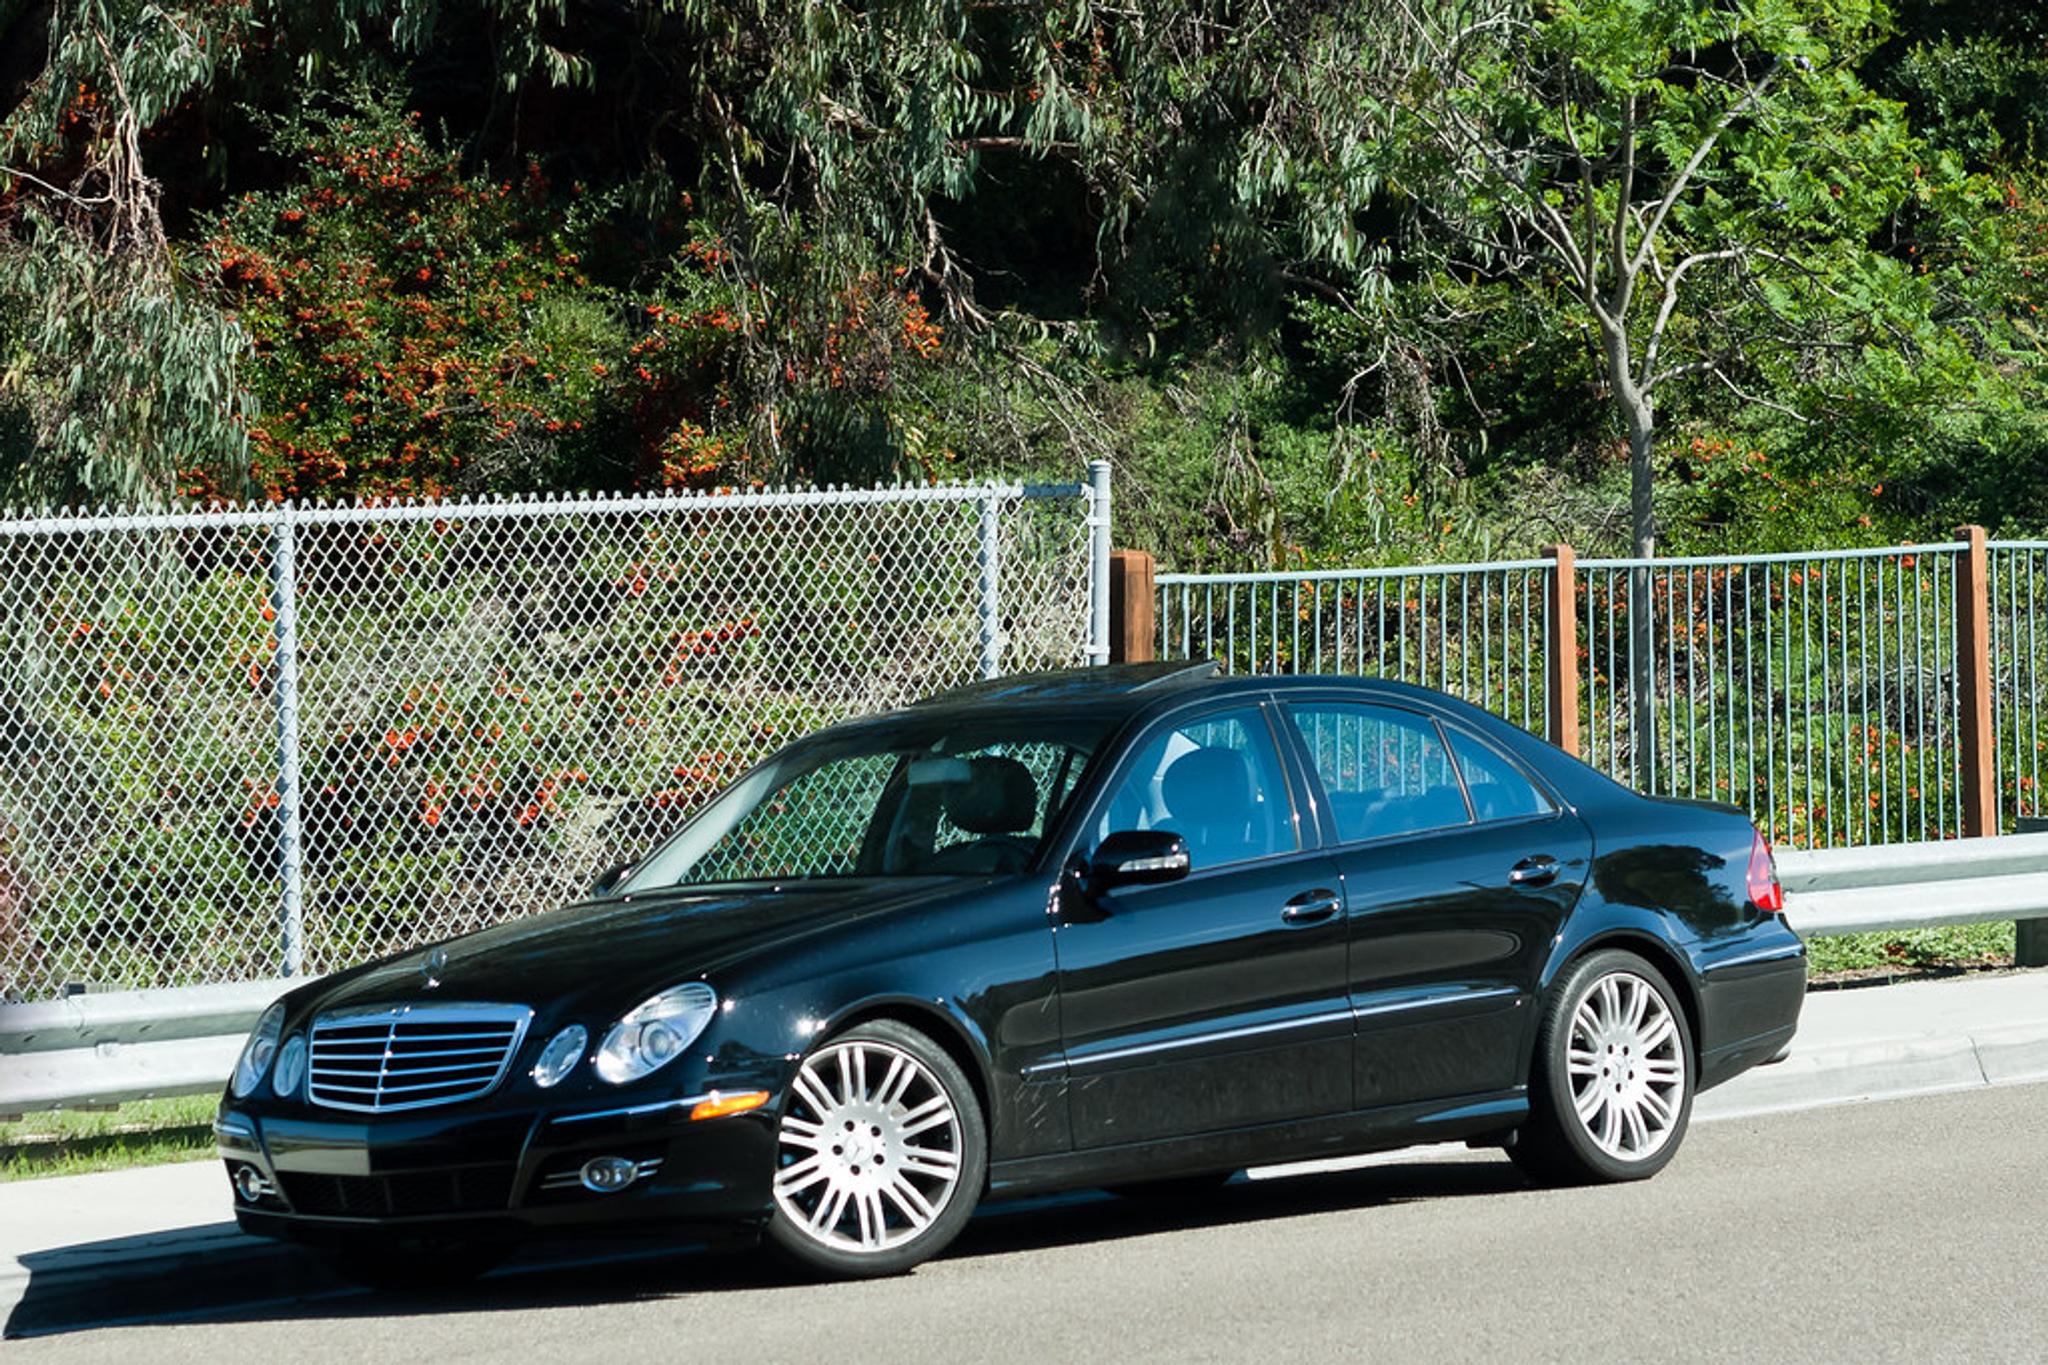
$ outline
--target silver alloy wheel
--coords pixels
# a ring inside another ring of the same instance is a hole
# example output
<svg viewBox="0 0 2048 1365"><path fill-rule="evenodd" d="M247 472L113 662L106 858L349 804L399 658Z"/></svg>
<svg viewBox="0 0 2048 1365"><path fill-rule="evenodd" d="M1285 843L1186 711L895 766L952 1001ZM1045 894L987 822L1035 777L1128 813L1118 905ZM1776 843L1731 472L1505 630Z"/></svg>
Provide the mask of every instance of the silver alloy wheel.
<svg viewBox="0 0 2048 1365"><path fill-rule="evenodd" d="M1680 1027L1663 995L1644 977L1623 969L1601 976L1584 995L1573 1014L1567 1046L1568 1073L1577 1119L1593 1142L1609 1156L1625 1161L1641 1161L1657 1153L1669 1142L1682 1109L1687 1081L1685 1052Z"/></svg>
<svg viewBox="0 0 2048 1365"><path fill-rule="evenodd" d="M803 1062L779 1128L774 1200L782 1215L809 1240L837 1251L873 1254L900 1247L929 1228L953 1199L960 1176L962 1133L952 1097L932 1071L903 1048L875 1040L853 1039L824 1047Z"/></svg>

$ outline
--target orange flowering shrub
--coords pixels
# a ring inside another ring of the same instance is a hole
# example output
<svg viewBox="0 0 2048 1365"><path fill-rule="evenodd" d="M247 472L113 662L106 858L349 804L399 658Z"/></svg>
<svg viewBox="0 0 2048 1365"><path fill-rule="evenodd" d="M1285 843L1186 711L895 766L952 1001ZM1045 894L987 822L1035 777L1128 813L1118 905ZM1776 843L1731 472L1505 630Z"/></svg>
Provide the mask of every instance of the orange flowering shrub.
<svg viewBox="0 0 2048 1365"><path fill-rule="evenodd" d="M202 246L255 349L244 374L262 409L252 428L249 483L260 497L439 496L461 489L527 486L576 467L613 397L607 377L628 340L583 265L598 213L574 189L561 196L534 164L517 184L468 175L454 154L435 148L414 118L388 104L285 126L280 141L306 168L303 181L275 193L245 196L222 216ZM213 471L193 470L186 491L199 497L237 492Z"/></svg>
<svg viewBox="0 0 2048 1365"><path fill-rule="evenodd" d="M937 359L944 335L898 269L850 271L795 239L767 244L768 259L741 263L710 222L693 221L653 291L637 291L646 263L622 257L610 203L552 183L537 162L515 178L480 177L431 140L417 119L389 101L283 125L278 148L304 166L303 179L279 191L246 195L220 216L200 248L255 351L242 373L257 402L248 470L188 469L183 492L198 498L439 497L456 492L565 487L709 487L755 478L841 477L830 434L851 424L884 424L900 370Z"/></svg>

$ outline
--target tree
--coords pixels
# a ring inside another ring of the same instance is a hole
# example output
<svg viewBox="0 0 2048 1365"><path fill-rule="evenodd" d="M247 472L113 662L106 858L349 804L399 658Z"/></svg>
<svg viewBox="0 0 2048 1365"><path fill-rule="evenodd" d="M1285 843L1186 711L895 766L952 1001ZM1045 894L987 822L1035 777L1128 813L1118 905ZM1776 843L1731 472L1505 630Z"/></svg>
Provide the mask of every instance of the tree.
<svg viewBox="0 0 2048 1365"><path fill-rule="evenodd" d="M1578 329L1628 445L1632 550L1647 560L1657 547L1652 481L1661 407L1720 392L1805 423L1825 409L1828 378L1873 345L1910 355L1929 303L1907 265L1878 246L1916 189L1916 151L1899 106L1872 95L1856 67L1884 36L1882 5L1869 0L1565 0L1540 6L1494 0L1448 5L1390 0L1389 17L1402 58L1384 68L1378 90L1397 170L1391 178L1413 204L1405 252L1449 276L1507 281L1539 297L1558 326ZM1650 697L1651 625L1647 572L1637 576L1632 626L1636 713ZM1635 727L1638 770L1647 773L1653 741L1648 724ZM1791 377L1799 406L1772 395Z"/></svg>
<svg viewBox="0 0 2048 1365"><path fill-rule="evenodd" d="M1630 449L1632 541L1638 557L1655 554L1652 479L1660 394L1707 380L1748 403L1784 406L1743 384L1770 365L1814 366L1920 311L1901 268L1871 246L1913 190L1913 144L1898 107L1863 88L1854 65L1883 35L1874 6L1854 0L1731 6L1715 0L1608 0L1547 6L1539 18L1525 5L1423 6L1396 0L1397 30L1420 61L1391 71L1381 93L1418 228L1406 243L1423 258L1459 273L1512 279L1556 304L1560 322L1582 327Z"/></svg>

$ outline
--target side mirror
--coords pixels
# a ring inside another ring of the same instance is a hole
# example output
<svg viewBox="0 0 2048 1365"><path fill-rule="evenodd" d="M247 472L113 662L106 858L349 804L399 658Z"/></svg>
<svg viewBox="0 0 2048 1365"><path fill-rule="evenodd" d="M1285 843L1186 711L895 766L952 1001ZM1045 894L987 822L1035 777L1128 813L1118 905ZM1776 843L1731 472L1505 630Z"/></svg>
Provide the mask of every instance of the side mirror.
<svg viewBox="0 0 2048 1365"><path fill-rule="evenodd" d="M1160 830L1126 830L1109 834L1098 847L1089 862L1086 877L1088 891L1100 893L1122 886L1163 884L1186 877L1191 868L1191 860L1185 841L1180 835Z"/></svg>
<svg viewBox="0 0 2048 1365"><path fill-rule="evenodd" d="M638 865L632 862L622 862L612 866L600 873L591 886L590 895L594 898L610 895Z"/></svg>

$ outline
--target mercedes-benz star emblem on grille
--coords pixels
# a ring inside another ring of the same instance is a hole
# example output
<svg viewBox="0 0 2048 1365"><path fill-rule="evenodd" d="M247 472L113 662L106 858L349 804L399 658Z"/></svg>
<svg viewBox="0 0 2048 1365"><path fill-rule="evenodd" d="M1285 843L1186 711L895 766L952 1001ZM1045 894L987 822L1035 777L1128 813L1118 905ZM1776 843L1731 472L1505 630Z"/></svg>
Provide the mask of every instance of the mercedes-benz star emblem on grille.
<svg viewBox="0 0 2048 1365"><path fill-rule="evenodd" d="M425 988L432 989L441 985L440 976L447 964L447 954L444 948L437 946L428 952L420 967L421 973L425 979Z"/></svg>

